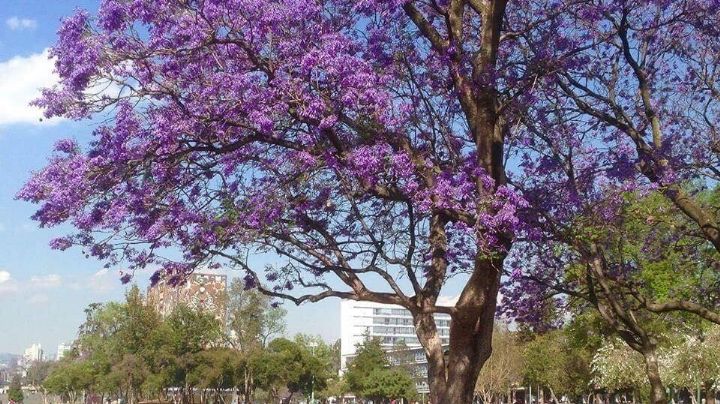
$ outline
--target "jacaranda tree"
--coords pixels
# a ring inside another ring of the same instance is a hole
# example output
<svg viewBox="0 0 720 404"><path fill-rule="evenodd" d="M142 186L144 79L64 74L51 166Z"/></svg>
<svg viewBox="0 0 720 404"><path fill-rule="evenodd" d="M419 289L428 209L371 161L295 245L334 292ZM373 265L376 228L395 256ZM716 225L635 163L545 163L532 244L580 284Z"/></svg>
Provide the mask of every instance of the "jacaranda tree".
<svg viewBox="0 0 720 404"><path fill-rule="evenodd" d="M678 188L686 178L663 153L678 150L650 141L664 110L640 109L628 84L644 76L605 65L618 60L616 33L647 34L644 23L665 28L667 19L689 29L713 31L711 0L675 2L642 0L628 1L386 0L103 0L96 19L82 11L65 20L52 53L61 82L37 102L50 115L83 120L104 112L111 118L97 128L90 146L67 140L59 142L48 166L35 174L18 196L41 204L34 218L47 226L70 222L79 232L53 241L55 249L81 245L87 254L131 269L160 266L153 280L163 277L178 282L199 265L231 265L244 271L246 285L299 304L334 297L397 304L411 311L419 339L428 357L431 400L436 403L470 403L478 372L490 354L497 294L505 260L516 242L541 242L555 236L551 223L571 217L596 200L616 197L620 189L677 185L666 194L676 203L688 200ZM613 81L629 94L619 107L633 109L627 119L639 130L615 130L597 118L618 112L587 93L603 83L585 84L591 74ZM705 55L717 49L699 40L672 44L672 32L661 40L627 37L628 52L685 47L679 54ZM448 277L457 275L466 280L453 308L436 302ZM432 315L439 312L452 314L449 351L446 358ZM246 258L255 252L277 256L275 265L258 267ZM682 210L694 218L711 242L716 233L688 205ZM670 89L663 81L658 93L641 91L642 101L652 103ZM624 13L615 31L605 19ZM694 137L710 135L689 130L676 136Z"/></svg>
<svg viewBox="0 0 720 404"><path fill-rule="evenodd" d="M651 389L650 402L667 403L657 360L658 333L647 326L656 313L689 312L717 323L718 298L707 290L714 289L718 256L717 177L718 171L716 127L718 116L717 68L718 64L717 1L620 1L568 3L564 16L554 19L557 28L545 47L527 46L527 53L547 60L548 71L525 111L518 113L518 134L528 146L518 156L523 172L513 184L532 207L541 235L515 246L510 281L507 294L511 314L535 322L540 320L537 309L549 294L571 295L590 304L629 347L642 355ZM664 272L668 280L663 292L654 284ZM554 55L558 49L572 48L563 60Z"/></svg>

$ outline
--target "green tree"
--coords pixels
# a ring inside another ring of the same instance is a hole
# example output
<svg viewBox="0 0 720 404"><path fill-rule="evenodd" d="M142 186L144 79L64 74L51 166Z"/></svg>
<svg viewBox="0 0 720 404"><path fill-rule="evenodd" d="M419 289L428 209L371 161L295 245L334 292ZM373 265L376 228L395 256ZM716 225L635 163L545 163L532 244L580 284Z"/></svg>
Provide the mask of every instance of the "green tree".
<svg viewBox="0 0 720 404"><path fill-rule="evenodd" d="M279 398L281 390L285 387L290 394L286 399L291 399L294 394L299 393L308 396L313 389L320 391L326 387L328 374L327 365L316 357L304 346L300 343L283 338L279 338L270 342L266 350L257 357L253 365L257 380L258 386L269 392L275 399Z"/></svg>
<svg viewBox="0 0 720 404"><path fill-rule="evenodd" d="M375 369L368 375L364 382L362 393L362 397L371 399L375 402L386 402L391 399L403 398L407 400L413 399L417 395L414 381L410 374L402 368L385 368L383 369Z"/></svg>
<svg viewBox="0 0 720 404"><path fill-rule="evenodd" d="M92 369L94 382L91 390L104 396L121 394L127 402L134 403L140 400L149 375L149 358L156 353L148 344L148 338L160 325L160 318L153 308L146 304L142 294L137 286L133 285L126 293L125 301L121 303L114 302L103 304L92 304L86 310L86 320L81 327L77 344L79 357L87 362Z"/></svg>
<svg viewBox="0 0 720 404"><path fill-rule="evenodd" d="M8 393L8 400L19 402L23 402L24 398L22 387L21 379L19 375L14 375L9 386Z"/></svg>
<svg viewBox="0 0 720 404"><path fill-rule="evenodd" d="M258 347L265 347L274 336L281 335L285 329L284 318L286 314L286 310L280 307L274 307L271 303L270 298L255 289L247 289L241 279L234 279L230 286L228 296L228 309L229 327L233 335L232 341L234 346L241 351L249 351Z"/></svg>
<svg viewBox="0 0 720 404"><path fill-rule="evenodd" d="M223 339L222 325L212 314L201 311L194 310L186 306L180 305L161 323L147 339L148 347L152 352L147 359L150 364L151 372L157 374L144 384L146 390L160 391L165 387L180 387L183 402L188 402L192 396L194 378L188 377L197 364L197 354L205 350L219 345Z"/></svg>
<svg viewBox="0 0 720 404"><path fill-rule="evenodd" d="M30 384L35 389L41 391L43 398L43 402L47 404L47 390L42 385L52 371L55 365L55 362L43 361L34 361L27 370L26 378L26 383Z"/></svg>
<svg viewBox="0 0 720 404"><path fill-rule="evenodd" d="M126 353L117 363L113 364L109 373L105 377L105 381L108 382L108 386L117 386L126 398L128 403L135 403L140 400L141 392L141 388L148 376L149 370L147 365L141 356L131 353Z"/></svg>
<svg viewBox="0 0 720 404"><path fill-rule="evenodd" d="M604 342L593 357L592 364L593 378L592 382L597 387L605 389L611 392L618 392L627 391L644 394L648 386L648 382L645 375L644 360L640 353L632 349L618 339L614 338Z"/></svg>
<svg viewBox="0 0 720 404"><path fill-rule="evenodd" d="M662 351L661 360L666 366L663 378L673 387L694 391L700 387L705 393L705 404L715 404L716 385L720 380L720 326L713 325L694 335L684 335Z"/></svg>
<svg viewBox="0 0 720 404"><path fill-rule="evenodd" d="M349 390L361 397L374 400L380 400L403 397L412 398L416 393L415 386L412 375L408 369L401 367L392 367L388 357L377 338L366 338L357 348L357 354L350 362L345 377Z"/></svg>
<svg viewBox="0 0 720 404"><path fill-rule="evenodd" d="M698 325L703 318L720 323L720 316L710 310L717 306L714 294L696 292L700 290L714 290L720 279L715 268L719 252L706 241L693 233L694 226L680 210L659 193L649 195L629 192L622 195L612 209L622 213L614 220L608 221L593 208L570 222L559 224L564 238L569 237L564 244L551 243L546 247L555 254L565 277L559 281L557 274L543 278L531 274L527 277L544 284L557 295L566 296L573 313L584 313L590 308L604 321L604 327L643 357L645 374L650 386L650 402L667 403L666 390L660 372L659 349L678 325ZM699 189L692 191L702 200L708 198L707 193Z"/></svg>
<svg viewBox="0 0 720 404"><path fill-rule="evenodd" d="M356 355L349 363L345 376L349 389L359 395L360 395L366 385L366 381L372 372L385 368L390 366L389 362L379 340L375 338L366 338L362 343L357 346Z"/></svg>
<svg viewBox="0 0 720 404"><path fill-rule="evenodd" d="M193 366L188 372L187 378L188 384L200 389L202 393L201 402L207 402L212 394L216 402L218 401L222 390L235 388L237 381L237 375L239 358L236 351L228 348L210 348L194 354L193 359Z"/></svg>
<svg viewBox="0 0 720 404"><path fill-rule="evenodd" d="M327 380L327 385L323 390L317 391L315 395L317 399L323 400L327 400L331 397L341 397L350 391L349 387L347 383L343 377L333 376Z"/></svg>
<svg viewBox="0 0 720 404"><path fill-rule="evenodd" d="M273 306L268 297L254 289L247 289L241 279L234 279L230 286L228 296L228 323L231 334L230 342L242 358L238 361L238 384L245 403L250 403L253 399L255 387L255 379L251 365L273 337L283 333L285 326L284 318L286 311L282 308Z"/></svg>
<svg viewBox="0 0 720 404"><path fill-rule="evenodd" d="M95 370L87 360L77 359L64 360L55 367L44 383L44 387L51 393L59 396L65 401L76 402L81 395L92 387L95 382L94 376Z"/></svg>
<svg viewBox="0 0 720 404"><path fill-rule="evenodd" d="M554 401L559 396L566 395L577 397L587 390L588 383L590 380L589 357L585 356L583 351L572 345L565 329L551 331L537 335L531 341L527 342L523 349L523 376L525 383L540 388L539 395L544 396L546 391Z"/></svg>
<svg viewBox="0 0 720 404"><path fill-rule="evenodd" d="M492 402L497 398L505 396L513 386L522 383L522 370L523 364L522 349L518 343L517 336L512 334L505 327L497 326L495 332L493 339L493 351L485 365L481 370L475 388L476 393L482 397L483 401L487 403Z"/></svg>

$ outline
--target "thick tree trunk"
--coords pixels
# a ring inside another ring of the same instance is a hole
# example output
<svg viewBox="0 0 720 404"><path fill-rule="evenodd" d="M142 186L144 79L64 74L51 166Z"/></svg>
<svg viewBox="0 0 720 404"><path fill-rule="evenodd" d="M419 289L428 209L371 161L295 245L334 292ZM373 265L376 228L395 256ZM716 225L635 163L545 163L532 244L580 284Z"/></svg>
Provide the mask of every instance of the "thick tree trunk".
<svg viewBox="0 0 720 404"><path fill-rule="evenodd" d="M491 353L492 335L503 257L492 260L478 259L473 274L466 285L455 307L450 327L450 340L447 355L440 342L432 315L416 315L415 322L419 338L425 349L428 360L428 375L430 390L430 402L437 404L471 403L474 396L474 390L479 372Z"/></svg>
<svg viewBox="0 0 720 404"><path fill-rule="evenodd" d="M656 351L654 346L646 348L642 353L645 361L646 374L650 385L650 403L655 404L667 404L668 402L666 391L664 386L660 377Z"/></svg>

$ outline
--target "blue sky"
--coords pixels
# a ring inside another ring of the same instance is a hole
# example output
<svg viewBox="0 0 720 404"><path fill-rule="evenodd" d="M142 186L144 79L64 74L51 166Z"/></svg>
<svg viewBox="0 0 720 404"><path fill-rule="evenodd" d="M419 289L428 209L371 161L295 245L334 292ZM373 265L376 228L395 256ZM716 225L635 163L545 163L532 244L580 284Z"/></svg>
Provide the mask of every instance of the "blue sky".
<svg viewBox="0 0 720 404"><path fill-rule="evenodd" d="M0 352L20 353L32 343L41 342L47 353L54 353L58 343L72 340L84 316L83 310L89 303L121 299L125 290L118 280L117 270L103 270L100 262L83 258L78 250L54 251L47 246L49 240L63 233L63 229L40 229L29 219L34 209L33 205L14 200L14 196L32 171L42 167L55 141L67 137L87 140L93 124L62 121L39 122L39 110L28 107L27 102L36 96L38 89L53 83L52 64L43 53L53 42L61 18L70 14L77 8L96 9L99 1L63 0L0 0ZM334 300L298 308L288 306L288 334L299 332L319 334L329 341L339 336L339 302ZM143 287L147 280L141 274L137 280Z"/></svg>

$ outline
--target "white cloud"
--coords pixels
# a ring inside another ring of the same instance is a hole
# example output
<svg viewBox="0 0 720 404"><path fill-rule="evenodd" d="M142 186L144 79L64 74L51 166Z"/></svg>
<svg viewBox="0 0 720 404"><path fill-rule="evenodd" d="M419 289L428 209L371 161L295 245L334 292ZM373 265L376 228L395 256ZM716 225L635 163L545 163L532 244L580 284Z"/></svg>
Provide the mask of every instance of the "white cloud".
<svg viewBox="0 0 720 404"><path fill-rule="evenodd" d="M59 79L53 71L54 65L52 60L48 58L48 49L41 53L24 56L17 56L5 61L0 62L0 125L22 123L40 124L42 116L41 108L28 105L31 101L39 97L41 88L53 86ZM42 120L47 123L54 123L60 120L54 118L49 120Z"/></svg>
<svg viewBox="0 0 720 404"><path fill-rule="evenodd" d="M22 18L15 16L13 16L5 20L5 23L8 28L14 31L17 30L32 30L37 28L37 21L33 19L26 18Z"/></svg>
<svg viewBox="0 0 720 404"><path fill-rule="evenodd" d="M30 278L30 283L31 287L38 289L47 289L60 287L62 283L62 279L60 275L54 274L48 274L50 275L38 276L34 276Z"/></svg>
<svg viewBox="0 0 720 404"><path fill-rule="evenodd" d="M437 300L437 304L443 306L448 306L452 307L456 305L456 304L459 299L459 295L455 296L439 296Z"/></svg>
<svg viewBox="0 0 720 404"><path fill-rule="evenodd" d="M120 285L119 276L118 274L107 269L101 269L91 276L87 283L87 287L91 290L98 293L107 292L116 289Z"/></svg>
<svg viewBox="0 0 720 404"><path fill-rule="evenodd" d="M4 270L0 270L0 297L13 293L17 292L19 289L18 283L14 280L9 272Z"/></svg>

